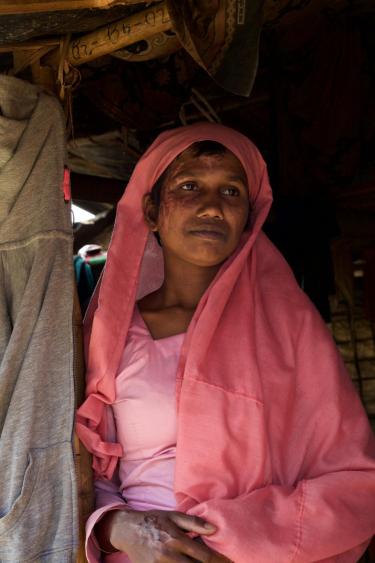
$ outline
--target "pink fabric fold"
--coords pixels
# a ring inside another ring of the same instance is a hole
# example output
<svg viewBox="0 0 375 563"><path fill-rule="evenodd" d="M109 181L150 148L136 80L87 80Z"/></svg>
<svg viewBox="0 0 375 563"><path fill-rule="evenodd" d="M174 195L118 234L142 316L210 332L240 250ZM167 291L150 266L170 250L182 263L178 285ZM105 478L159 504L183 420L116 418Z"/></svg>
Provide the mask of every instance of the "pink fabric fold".
<svg viewBox="0 0 375 563"><path fill-rule="evenodd" d="M261 230L272 200L265 163L257 150L246 137L221 125L204 123L165 132L157 138L139 162L118 206L117 218L104 274L91 306L86 324L87 380L87 400L78 411L77 430L83 442L94 455L96 473L110 479L121 448L109 440L105 427L104 406L115 400L115 379L136 299L159 286L162 279L162 255L143 221L141 201L165 168L177 155L194 142L209 139L222 143L238 157L247 173L252 210L250 231L245 233L238 249L223 265L198 305L182 346L177 378L178 429L174 488L179 510L202 516L217 525L218 531L204 541L237 563L256 563L331 561L356 561L375 530L375 453L374 440L365 414L329 333L308 299L298 287L286 262Z"/></svg>

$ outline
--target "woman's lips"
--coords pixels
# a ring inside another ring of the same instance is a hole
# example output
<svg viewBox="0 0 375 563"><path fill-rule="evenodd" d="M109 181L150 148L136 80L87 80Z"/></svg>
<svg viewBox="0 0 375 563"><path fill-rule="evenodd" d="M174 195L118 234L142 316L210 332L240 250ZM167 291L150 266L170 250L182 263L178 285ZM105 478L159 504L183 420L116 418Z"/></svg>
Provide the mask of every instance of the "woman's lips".
<svg viewBox="0 0 375 563"><path fill-rule="evenodd" d="M211 230L205 229L201 229L197 230L193 230L189 233L200 238L204 238L212 240L222 240L226 237L225 236L224 232L220 231Z"/></svg>

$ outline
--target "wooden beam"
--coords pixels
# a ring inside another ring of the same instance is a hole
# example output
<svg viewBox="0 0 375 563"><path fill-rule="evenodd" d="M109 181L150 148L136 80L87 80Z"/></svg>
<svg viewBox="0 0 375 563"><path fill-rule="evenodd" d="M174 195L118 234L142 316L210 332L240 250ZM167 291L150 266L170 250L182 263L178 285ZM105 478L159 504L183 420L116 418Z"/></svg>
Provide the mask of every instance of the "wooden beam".
<svg viewBox="0 0 375 563"><path fill-rule="evenodd" d="M122 6L142 4L146 3L146 0L0 0L0 15L35 13L87 9L107 9L116 6ZM303 7L313 0L300 0L292 2L289 0L265 0L264 5L265 20L273 20L282 12L299 9L299 5ZM343 8L350 4L350 0L331 0L331 4L337 9ZM373 3L372 0L359 0L359 4L363 7L370 9ZM149 4L159 0L152 0ZM317 0L321 3L323 0Z"/></svg>
<svg viewBox="0 0 375 563"><path fill-rule="evenodd" d="M0 15L35 13L97 8L98 9L107 9L116 6L120 6L135 5L145 3L147 0L0 0ZM302 0L291 2L291 0L264 0L264 20L267 22L276 20L281 13L287 14L290 11L304 9L311 1L324 7L326 0ZM358 0L354 3L353 0L330 0L329 8L335 11L345 10L362 13L373 12L375 8L374 0Z"/></svg>
<svg viewBox="0 0 375 563"><path fill-rule="evenodd" d="M136 5L137 4L144 3L145 0L0 0L0 15L35 13L70 10L87 9L91 9L95 8L106 9L116 6Z"/></svg>
<svg viewBox="0 0 375 563"><path fill-rule="evenodd" d="M71 41L68 50L67 60L72 65L77 66L113 52L120 49L161 32L166 31L172 28L172 22L165 1L164 1L116 22L108 24L92 32Z"/></svg>

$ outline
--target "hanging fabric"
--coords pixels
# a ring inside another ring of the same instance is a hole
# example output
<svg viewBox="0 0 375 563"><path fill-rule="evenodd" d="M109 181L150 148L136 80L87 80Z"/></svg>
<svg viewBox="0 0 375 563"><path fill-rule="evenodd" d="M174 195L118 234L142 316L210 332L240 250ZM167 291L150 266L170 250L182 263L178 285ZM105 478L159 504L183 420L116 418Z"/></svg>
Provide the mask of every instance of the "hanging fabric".
<svg viewBox="0 0 375 563"><path fill-rule="evenodd" d="M0 76L0 434L0 561L47 561L51 563L74 560L78 541L76 477L72 445L73 422L75 405L73 371L73 266L70 203L64 200L63 185L65 151L64 117L58 102L35 86L12 77Z"/></svg>

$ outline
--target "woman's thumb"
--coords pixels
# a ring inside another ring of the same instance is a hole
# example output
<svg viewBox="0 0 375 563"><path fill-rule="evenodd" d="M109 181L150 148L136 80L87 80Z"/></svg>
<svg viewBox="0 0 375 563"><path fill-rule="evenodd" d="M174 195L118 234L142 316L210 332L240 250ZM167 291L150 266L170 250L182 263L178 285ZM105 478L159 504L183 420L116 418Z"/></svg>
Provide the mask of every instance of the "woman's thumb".
<svg viewBox="0 0 375 563"><path fill-rule="evenodd" d="M179 512L174 511L170 513L170 518L178 527L182 529L190 532L194 532L200 535L208 535L214 533L216 530L216 526L208 522L201 518L196 516L192 516Z"/></svg>

